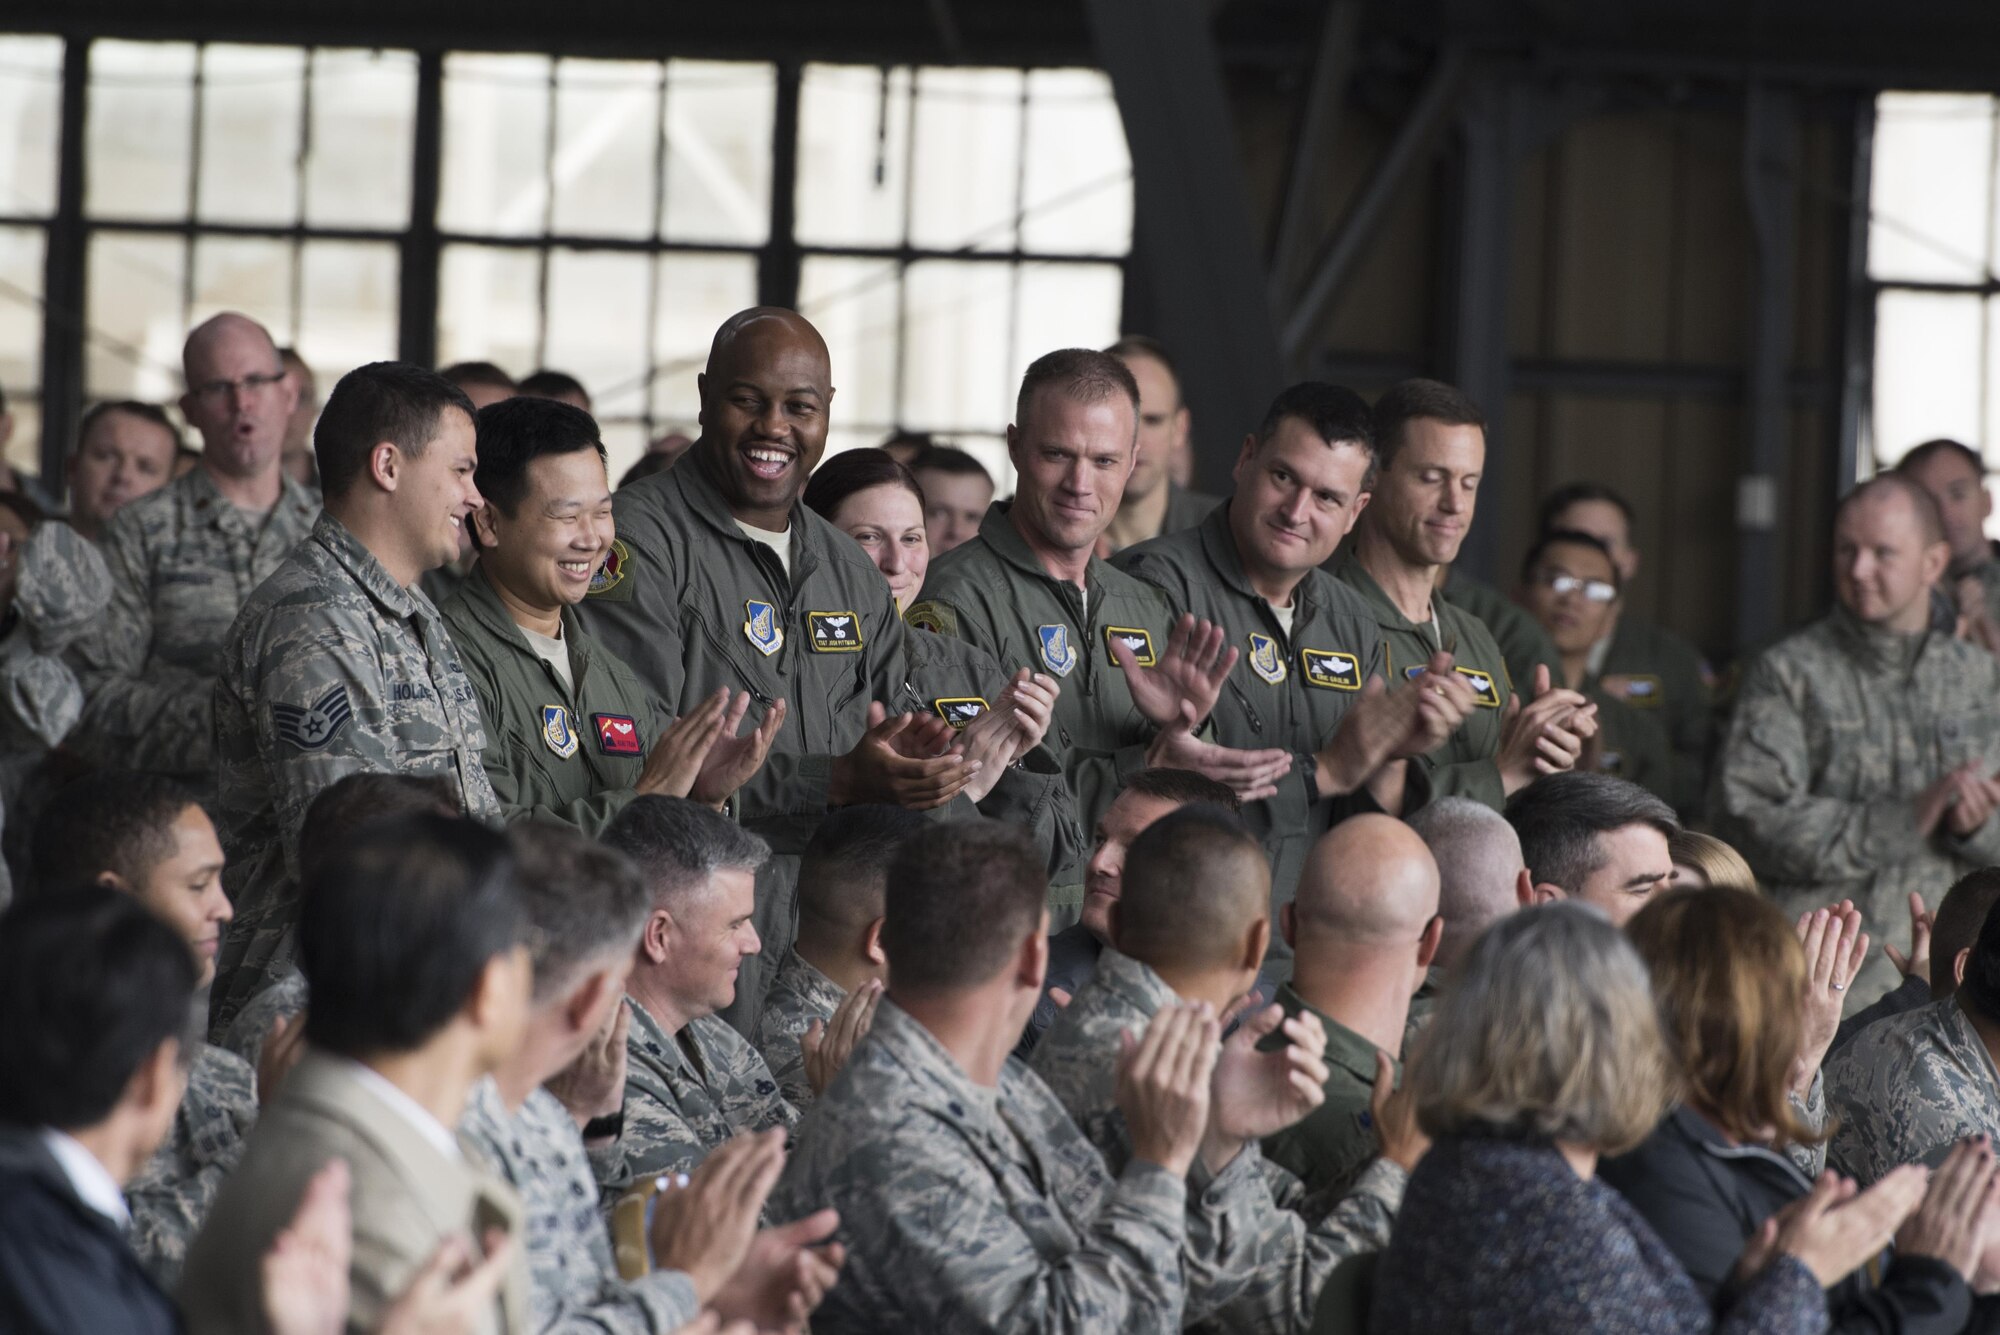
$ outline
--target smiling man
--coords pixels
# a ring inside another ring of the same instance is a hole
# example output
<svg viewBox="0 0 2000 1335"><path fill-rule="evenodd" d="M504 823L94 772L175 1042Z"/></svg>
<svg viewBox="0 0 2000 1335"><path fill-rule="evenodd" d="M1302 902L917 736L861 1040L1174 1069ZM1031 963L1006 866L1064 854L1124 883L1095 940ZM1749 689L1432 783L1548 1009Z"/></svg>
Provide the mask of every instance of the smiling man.
<svg viewBox="0 0 2000 1335"><path fill-rule="evenodd" d="M720 690L675 723L628 665L582 631L574 611L614 551L613 500L597 425L586 411L552 398L522 396L489 405L478 413L476 483L486 503L472 518L480 560L440 609L475 687L488 736L483 765L510 820L527 817L558 821L595 836L637 794L697 795L720 805L743 775L704 763L733 710L738 719L749 703L748 693Z"/></svg>
<svg viewBox="0 0 2000 1335"><path fill-rule="evenodd" d="M1673 867L1668 841L1680 828L1670 806L1635 784L1599 773L1562 773L1539 780L1513 796L1503 813L1520 840L1523 859L1534 883L1534 902L1576 898L1595 906L1621 927L1653 897L1671 888Z"/></svg>
<svg viewBox="0 0 2000 1335"><path fill-rule="evenodd" d="M310 534L248 601L228 636L216 698L219 814L238 917L223 952L211 1023L220 1033L236 1008L283 964L284 929L296 919L297 837L306 808L317 793L347 774L364 771L440 776L450 781L462 812L491 823L502 811L480 760L487 742L476 697L437 609L416 586L421 574L453 558L469 515L483 504L473 480L477 460L472 407L462 392L426 369L383 361L358 368L335 385L315 430L315 449L327 506Z"/></svg>
<svg viewBox="0 0 2000 1335"><path fill-rule="evenodd" d="M2000 798L2000 665L1981 649L1929 629L1930 590L1945 573L1951 553L1934 499L1912 478L1898 472L1877 477L1851 491L1835 513L1834 576L1838 604L1829 616L1772 646L1748 666L1717 766L1712 798L1717 831L1747 857L1762 888L1790 914L1851 898L1874 942L1891 940L1913 891L1932 895L1974 868L2000 861L2000 821L1991 818ZM1877 948L1849 993L1849 1013L1898 984L1898 972Z"/></svg>

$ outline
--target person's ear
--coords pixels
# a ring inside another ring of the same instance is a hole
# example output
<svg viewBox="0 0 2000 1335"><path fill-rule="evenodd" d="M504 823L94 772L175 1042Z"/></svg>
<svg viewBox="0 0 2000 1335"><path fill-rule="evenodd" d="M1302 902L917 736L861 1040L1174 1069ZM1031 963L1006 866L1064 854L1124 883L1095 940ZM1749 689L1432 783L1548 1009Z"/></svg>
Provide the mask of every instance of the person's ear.
<svg viewBox="0 0 2000 1335"><path fill-rule="evenodd" d="M461 1013L478 1031L488 1031L495 1028L514 1006L526 1007L532 992L532 963L526 945L495 953L481 968L474 988Z"/></svg>
<svg viewBox="0 0 2000 1335"><path fill-rule="evenodd" d="M367 458L367 475L381 490L393 492L397 488L402 471L402 451L392 442L378 442L370 448Z"/></svg>
<svg viewBox="0 0 2000 1335"><path fill-rule="evenodd" d="M473 510L470 515L475 547L484 547L497 548L496 509L489 504Z"/></svg>
<svg viewBox="0 0 2000 1335"><path fill-rule="evenodd" d="M878 968L885 967L887 963L886 954L881 943L881 934L885 919L880 916L871 921L864 930L862 942L862 953L870 964Z"/></svg>
<svg viewBox="0 0 2000 1335"><path fill-rule="evenodd" d="M1927 545L1925 549L1921 567L1923 571L1926 584L1935 585L1941 580L1949 565L1950 555L1949 545L1941 541Z"/></svg>
<svg viewBox="0 0 2000 1335"><path fill-rule="evenodd" d="M646 962L656 965L665 963L671 952L674 929L671 913L666 908L656 908L648 918L641 935L640 946L641 957Z"/></svg>
<svg viewBox="0 0 2000 1335"><path fill-rule="evenodd" d="M1015 981L1020 988L1033 991L1038 996L1041 992L1045 981L1048 950L1045 920L1024 938L1017 954Z"/></svg>
<svg viewBox="0 0 2000 1335"><path fill-rule="evenodd" d="M1972 952L1971 946L1960 949L1953 958L1950 963L1951 974L1955 985L1962 986Z"/></svg>
<svg viewBox="0 0 2000 1335"><path fill-rule="evenodd" d="M1296 952L1297 948L1297 916L1294 904L1289 902L1281 907L1279 921L1280 933L1285 942Z"/></svg>
<svg viewBox="0 0 2000 1335"><path fill-rule="evenodd" d="M607 993L618 990L617 969L603 968L595 971L573 990L563 1008L563 1017L569 1033L577 1033L594 1029L604 1009Z"/></svg>
<svg viewBox="0 0 2000 1335"><path fill-rule="evenodd" d="M1252 467L1258 444L1255 432L1246 434L1239 456L1232 470L1232 479L1237 490L1241 491L1248 470Z"/></svg>
<svg viewBox="0 0 2000 1335"><path fill-rule="evenodd" d="M1532 902L1529 906L1541 905L1566 899L1568 897L1560 887L1550 883L1537 883L1532 885Z"/></svg>
<svg viewBox="0 0 2000 1335"><path fill-rule="evenodd" d="M697 373L697 394L698 398L697 425L705 429L707 425L707 378L705 374Z"/></svg>
<svg viewBox="0 0 2000 1335"><path fill-rule="evenodd" d="M1239 967L1254 972L1260 969L1268 949L1271 923L1268 914L1257 918L1245 934L1239 961Z"/></svg>
<svg viewBox="0 0 2000 1335"><path fill-rule="evenodd" d="M94 885L127 894L137 893L133 886L116 871L105 870L98 873L93 882Z"/></svg>
<svg viewBox="0 0 2000 1335"><path fill-rule="evenodd" d="M1020 434L1018 426L1010 423L1006 429L1005 438L1008 456L1016 471L1020 472L1021 462L1019 451L1022 447Z"/></svg>
<svg viewBox="0 0 2000 1335"><path fill-rule="evenodd" d="M1515 895L1517 908L1525 908L1533 906L1536 902L1534 879L1527 868L1523 867L1517 874L1515 886Z"/></svg>
<svg viewBox="0 0 2000 1335"><path fill-rule="evenodd" d="M124 1098L143 1118L159 1117L163 1125L169 1123L184 1094L186 1079L180 1060L180 1040L170 1037L161 1042L141 1063L127 1082Z"/></svg>
<svg viewBox="0 0 2000 1335"><path fill-rule="evenodd" d="M1442 915L1433 915L1425 927L1418 944L1417 959L1419 970L1428 970L1434 960L1441 942L1444 920Z"/></svg>

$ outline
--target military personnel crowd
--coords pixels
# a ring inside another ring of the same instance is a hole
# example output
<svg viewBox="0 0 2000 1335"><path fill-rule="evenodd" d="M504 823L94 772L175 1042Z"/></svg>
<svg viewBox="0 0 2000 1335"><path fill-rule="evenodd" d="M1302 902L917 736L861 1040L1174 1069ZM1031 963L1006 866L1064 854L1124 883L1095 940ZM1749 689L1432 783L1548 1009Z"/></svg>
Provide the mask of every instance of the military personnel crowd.
<svg viewBox="0 0 2000 1335"><path fill-rule="evenodd" d="M59 504L36 478L0 475L0 1073L0 1332L296 1333L1143 1332L2000 1332L2000 579L1982 457L1958 441L1927 441L1836 507L1832 607L1805 628L1774 627L1727 671L1626 603L1643 558L1631 500L1586 478L1556 488L1505 591L1455 568L1486 480L1483 410L1451 385L1411 379L1374 397L1313 380L1283 390L1260 422L1201 423L1204 440L1240 436L1226 498L1189 491L1197 436L1168 349L1146 337L1048 352L1027 367L1006 435L1010 497L972 454L924 436L825 456L839 376L816 329L792 310L751 308L715 332L693 435L668 434L614 485L587 388L563 372L374 362L322 381L247 315L219 314L188 334L178 412L121 400L85 414Z"/></svg>

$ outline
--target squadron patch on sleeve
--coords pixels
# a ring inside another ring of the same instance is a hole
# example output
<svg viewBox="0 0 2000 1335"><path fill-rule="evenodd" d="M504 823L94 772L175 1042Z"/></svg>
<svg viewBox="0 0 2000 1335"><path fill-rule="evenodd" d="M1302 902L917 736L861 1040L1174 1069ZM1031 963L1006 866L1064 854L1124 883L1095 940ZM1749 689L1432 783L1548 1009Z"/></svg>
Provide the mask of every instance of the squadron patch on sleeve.
<svg viewBox="0 0 2000 1335"><path fill-rule="evenodd" d="M956 637L958 632L958 622L956 611L949 604L928 600L915 603L904 615L905 624L916 628Z"/></svg>
<svg viewBox="0 0 2000 1335"><path fill-rule="evenodd" d="M303 752L316 752L328 746L352 718L352 708L344 684L336 684L310 705L299 706L276 702L271 705L274 733L278 739Z"/></svg>
<svg viewBox="0 0 2000 1335"><path fill-rule="evenodd" d="M629 601L632 596L632 586L628 578L632 568L632 559L629 549L623 540L614 540L601 567L591 576L586 594L587 598L615 601Z"/></svg>

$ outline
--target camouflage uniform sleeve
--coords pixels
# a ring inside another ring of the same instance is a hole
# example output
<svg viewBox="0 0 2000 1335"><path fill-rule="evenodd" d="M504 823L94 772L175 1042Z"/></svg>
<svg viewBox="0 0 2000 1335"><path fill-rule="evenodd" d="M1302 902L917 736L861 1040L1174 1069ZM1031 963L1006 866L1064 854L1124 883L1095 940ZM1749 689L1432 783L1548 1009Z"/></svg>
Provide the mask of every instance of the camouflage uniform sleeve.
<svg viewBox="0 0 2000 1335"><path fill-rule="evenodd" d="M1808 1091L1803 1095L1788 1093L1788 1102L1792 1110L1805 1125L1816 1132L1825 1131L1828 1115L1824 1072L1816 1071ZM1826 1167L1827 1149L1825 1140L1814 1143L1794 1143L1786 1146L1785 1154L1809 1180L1815 1180Z"/></svg>
<svg viewBox="0 0 2000 1335"><path fill-rule="evenodd" d="M177 1284L188 1249L205 1220L224 1179L236 1168L258 1112L251 1067L232 1054L204 1045L190 1069L188 1085L168 1136L125 1190L131 1219L128 1237L144 1268L169 1293Z"/></svg>
<svg viewBox="0 0 2000 1335"><path fill-rule="evenodd" d="M591 1158L605 1206L609 1207L641 1177L654 1174L691 1172L708 1153L695 1129L677 1112L640 1087L628 1082L622 1134L611 1145L591 1150Z"/></svg>
<svg viewBox="0 0 2000 1335"><path fill-rule="evenodd" d="M75 740L84 752L97 762L146 771L177 773L204 770L212 764L213 700L208 680L182 668L162 663L147 666L154 638L150 588L150 566L142 527L115 517L106 531L103 556L110 575L110 599L96 625L78 638L70 653L87 701Z"/></svg>
<svg viewBox="0 0 2000 1335"><path fill-rule="evenodd" d="M1858 802L1811 793L1810 754L1801 710L1778 670L1767 657L1752 665L1744 680L1733 720L1720 757L1713 797L1721 833L1735 843L1762 876L1799 883L1829 883L1858 879L1916 856L1924 844L1916 828L1913 800L1882 796Z"/></svg>

